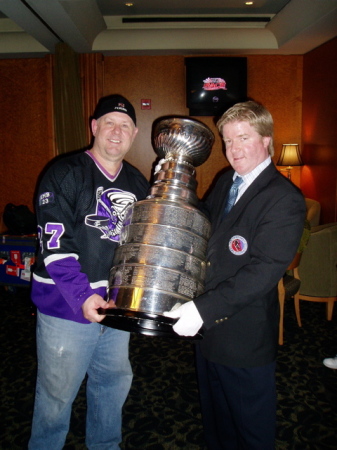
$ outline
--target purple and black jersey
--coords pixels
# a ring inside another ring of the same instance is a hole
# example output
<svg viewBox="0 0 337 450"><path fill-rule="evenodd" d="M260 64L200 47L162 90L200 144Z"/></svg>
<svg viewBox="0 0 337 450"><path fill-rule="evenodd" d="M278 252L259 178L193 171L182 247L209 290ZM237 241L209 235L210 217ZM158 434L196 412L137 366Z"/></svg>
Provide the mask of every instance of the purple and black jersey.
<svg viewBox="0 0 337 450"><path fill-rule="evenodd" d="M125 213L129 205L136 201L144 199L148 193L149 185L144 176L130 164L123 162L119 172L113 177L96 161L91 153L87 151L63 158L51 166L43 178L39 188L36 205L40 246L32 284L32 300L41 312L45 314L82 323L89 323L83 316L81 306L90 295L96 293L104 297L107 290L109 274L115 250L118 244Z"/></svg>

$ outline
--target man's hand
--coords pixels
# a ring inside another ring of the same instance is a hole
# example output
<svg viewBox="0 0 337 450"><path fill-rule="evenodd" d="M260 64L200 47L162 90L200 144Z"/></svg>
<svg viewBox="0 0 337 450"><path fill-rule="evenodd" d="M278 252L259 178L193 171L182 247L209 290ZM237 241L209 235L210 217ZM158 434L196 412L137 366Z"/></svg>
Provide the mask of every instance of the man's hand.
<svg viewBox="0 0 337 450"><path fill-rule="evenodd" d="M177 308L173 307L171 311L162 313L164 316L172 318L179 318L179 319L172 328L178 335L185 336L195 336L201 327L203 323L203 321L193 301L188 301L181 306Z"/></svg>
<svg viewBox="0 0 337 450"><path fill-rule="evenodd" d="M109 303L105 301L102 297L97 294L94 294L89 297L86 300L83 304L82 307L83 314L85 318L91 322L101 322L105 317L105 315L101 315L96 311L100 308L106 309L113 306L110 301Z"/></svg>

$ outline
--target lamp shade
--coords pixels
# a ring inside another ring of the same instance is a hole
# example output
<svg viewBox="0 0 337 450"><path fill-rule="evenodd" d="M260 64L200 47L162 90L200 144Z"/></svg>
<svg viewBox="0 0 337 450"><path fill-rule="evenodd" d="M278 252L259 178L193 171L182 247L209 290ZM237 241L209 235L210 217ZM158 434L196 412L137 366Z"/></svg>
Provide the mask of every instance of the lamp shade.
<svg viewBox="0 0 337 450"><path fill-rule="evenodd" d="M283 144L281 154L278 161L276 165L283 166L298 166L303 165L303 164L299 150L299 145L297 144Z"/></svg>

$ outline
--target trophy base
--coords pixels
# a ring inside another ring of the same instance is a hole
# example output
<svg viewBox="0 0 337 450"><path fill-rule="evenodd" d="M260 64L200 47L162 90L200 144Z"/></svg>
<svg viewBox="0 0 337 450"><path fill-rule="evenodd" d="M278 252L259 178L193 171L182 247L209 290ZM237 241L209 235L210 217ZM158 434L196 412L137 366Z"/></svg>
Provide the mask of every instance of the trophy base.
<svg viewBox="0 0 337 450"><path fill-rule="evenodd" d="M139 333L148 336L155 336L171 338L175 339L194 340L202 339L203 337L201 330L194 336L181 336L174 332L173 327L177 320L161 315L148 313L117 308L111 308L107 309L99 308L98 313L106 316L101 322L103 325L120 330Z"/></svg>

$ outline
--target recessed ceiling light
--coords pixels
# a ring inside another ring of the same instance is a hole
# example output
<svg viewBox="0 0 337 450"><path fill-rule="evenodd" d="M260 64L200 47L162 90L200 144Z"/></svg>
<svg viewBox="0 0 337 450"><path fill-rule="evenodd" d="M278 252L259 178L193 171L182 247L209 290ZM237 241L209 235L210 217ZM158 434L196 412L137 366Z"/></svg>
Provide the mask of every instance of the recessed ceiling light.
<svg viewBox="0 0 337 450"><path fill-rule="evenodd" d="M130 7L134 5L132 2L126 2L125 5L126 6Z"/></svg>
<svg viewBox="0 0 337 450"><path fill-rule="evenodd" d="M254 4L254 2L252 1L247 1L246 0L245 5L249 6Z"/></svg>

